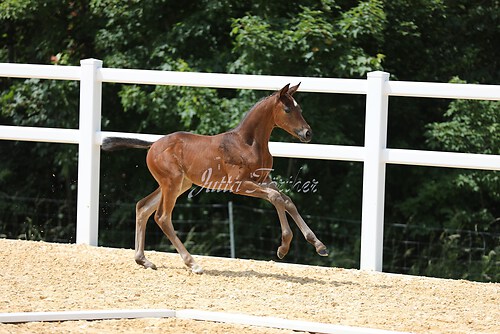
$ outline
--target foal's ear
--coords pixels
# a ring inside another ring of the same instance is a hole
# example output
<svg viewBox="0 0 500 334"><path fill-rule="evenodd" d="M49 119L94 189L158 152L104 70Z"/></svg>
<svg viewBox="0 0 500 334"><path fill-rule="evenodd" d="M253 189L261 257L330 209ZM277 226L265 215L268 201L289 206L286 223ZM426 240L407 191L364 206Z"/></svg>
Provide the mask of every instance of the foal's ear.
<svg viewBox="0 0 500 334"><path fill-rule="evenodd" d="M279 92L279 96L280 98L286 95L289 91L289 85L291 84L288 84L284 86Z"/></svg>
<svg viewBox="0 0 500 334"><path fill-rule="evenodd" d="M300 81L297 85L290 88L289 87L288 93L289 95L293 95L298 89L301 83Z"/></svg>

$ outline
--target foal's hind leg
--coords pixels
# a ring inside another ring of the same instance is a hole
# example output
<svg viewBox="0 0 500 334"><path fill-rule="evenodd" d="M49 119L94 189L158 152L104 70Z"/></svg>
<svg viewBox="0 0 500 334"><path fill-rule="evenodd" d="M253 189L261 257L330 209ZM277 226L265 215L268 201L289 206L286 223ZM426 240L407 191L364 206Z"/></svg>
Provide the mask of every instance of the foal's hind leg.
<svg viewBox="0 0 500 334"><path fill-rule="evenodd" d="M145 257L144 253L145 237L146 225L150 216L157 208L159 204L161 197L161 189L159 188L143 199L138 202L136 206L136 225L135 248L135 261L146 268L156 269L156 266Z"/></svg>
<svg viewBox="0 0 500 334"><path fill-rule="evenodd" d="M177 197L191 187L192 183L188 180L183 178L183 176L173 177L162 180L161 186L162 192L161 200L155 216L155 220L165 234L174 246L186 265L195 273L199 274L203 273L202 267L195 262L195 261L176 234L172 222L172 213Z"/></svg>
<svg viewBox="0 0 500 334"><path fill-rule="evenodd" d="M273 190L275 191L266 194L263 198L267 199L274 205L277 212L281 227L282 238L281 244L278 248L277 253L278 258L282 259L288 254L290 247L291 241L293 237L293 233L289 225L284 204L281 200L277 200L281 195L277 187L273 184L269 178L266 182L269 190Z"/></svg>
<svg viewBox="0 0 500 334"><path fill-rule="evenodd" d="M293 237L293 233L289 226L288 221L286 216L286 212L283 208L279 206L275 206L277 211L281 227L282 233L282 237L281 244L278 248L277 253L278 258L283 259L288 252L290 248L290 244Z"/></svg>

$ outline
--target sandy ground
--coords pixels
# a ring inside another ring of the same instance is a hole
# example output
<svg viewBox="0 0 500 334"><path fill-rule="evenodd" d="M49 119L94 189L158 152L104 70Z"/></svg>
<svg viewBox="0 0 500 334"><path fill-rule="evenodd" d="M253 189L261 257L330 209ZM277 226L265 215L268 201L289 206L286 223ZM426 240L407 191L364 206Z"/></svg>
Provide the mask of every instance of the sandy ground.
<svg viewBox="0 0 500 334"><path fill-rule="evenodd" d="M204 267L205 273L197 276L186 269L177 254L147 252L147 256L159 267L157 271L143 269L134 263L132 250L0 239L0 312L54 311L104 309L193 309L209 311L220 311L344 325L421 333L500 333L500 284L438 279L330 268L281 264L273 261L234 260L204 257L197 257L198 262ZM81 321L14 324L0 324L0 333L62 332L67 333L133 333L146 331L153 333L290 333L291 331L265 328L256 326L241 326L209 322L174 319L137 319L131 320Z"/></svg>

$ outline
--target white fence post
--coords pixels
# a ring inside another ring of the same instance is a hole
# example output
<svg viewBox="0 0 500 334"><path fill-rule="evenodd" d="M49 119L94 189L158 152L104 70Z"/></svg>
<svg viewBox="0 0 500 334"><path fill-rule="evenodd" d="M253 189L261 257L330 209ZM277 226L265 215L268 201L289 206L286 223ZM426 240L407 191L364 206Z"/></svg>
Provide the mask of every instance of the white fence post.
<svg viewBox="0 0 500 334"><path fill-rule="evenodd" d="M98 240L99 179L100 169L100 146L97 140L97 134L100 130L101 124L101 109L102 83L97 80L97 72L102 66L102 61L94 59L86 59L81 61L80 98L79 129L78 176L77 209L76 243L97 246Z"/></svg>
<svg viewBox="0 0 500 334"><path fill-rule="evenodd" d="M385 180L386 163L383 157L384 150L386 149L387 135L388 97L386 90L386 84L389 78L389 73L377 71L368 74L366 105L365 138L365 158L363 170L363 191L360 269L382 271L383 249L384 214Z"/></svg>

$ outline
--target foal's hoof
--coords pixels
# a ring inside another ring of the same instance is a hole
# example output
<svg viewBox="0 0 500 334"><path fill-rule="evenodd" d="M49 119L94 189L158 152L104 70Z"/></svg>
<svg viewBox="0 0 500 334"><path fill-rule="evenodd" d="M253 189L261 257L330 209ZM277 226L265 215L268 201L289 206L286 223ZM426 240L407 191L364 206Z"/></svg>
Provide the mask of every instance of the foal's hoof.
<svg viewBox="0 0 500 334"><path fill-rule="evenodd" d="M191 271L196 274L201 274L203 273L203 269L200 265L196 264L195 263L192 267L191 265Z"/></svg>
<svg viewBox="0 0 500 334"><path fill-rule="evenodd" d="M317 250L317 254L321 256L326 257L329 255L328 250L326 248L322 248L322 249Z"/></svg>
<svg viewBox="0 0 500 334"><path fill-rule="evenodd" d="M277 257L280 259L282 259L287 255L288 251L285 251L280 248L282 247L279 247L277 251Z"/></svg>
<svg viewBox="0 0 500 334"><path fill-rule="evenodd" d="M284 258L286 254L281 253L278 249L277 253L277 257L280 259L283 259Z"/></svg>
<svg viewBox="0 0 500 334"><path fill-rule="evenodd" d="M143 266L146 269L150 269L157 270L157 269L156 265L151 262L147 260L136 260L136 263Z"/></svg>

